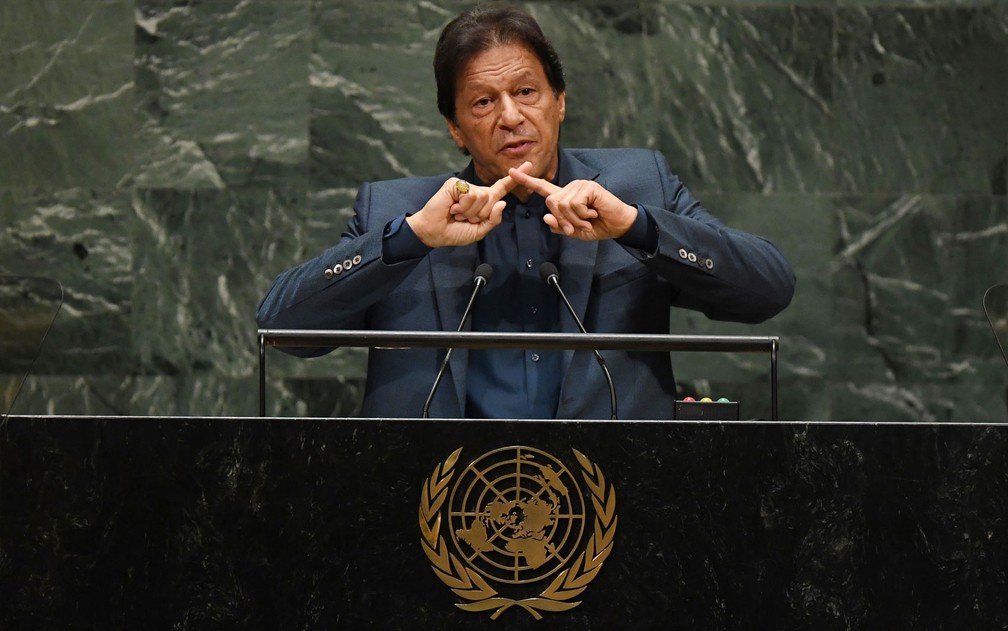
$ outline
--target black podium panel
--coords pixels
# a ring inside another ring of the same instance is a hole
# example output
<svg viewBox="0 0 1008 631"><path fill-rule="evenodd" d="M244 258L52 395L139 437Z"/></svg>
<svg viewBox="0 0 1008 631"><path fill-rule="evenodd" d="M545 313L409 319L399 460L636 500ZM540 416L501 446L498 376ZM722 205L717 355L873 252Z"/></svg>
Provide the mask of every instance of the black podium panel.
<svg viewBox="0 0 1008 631"><path fill-rule="evenodd" d="M299 420L281 419L12 417L2 428L2 512L0 516L1 626L6 629L87 628L199 629L463 628L694 628L698 629L1001 628L1008 624L1008 426L765 423ZM501 562L508 546L523 546L517 568ZM536 563L546 577L513 585L532 576Z"/></svg>

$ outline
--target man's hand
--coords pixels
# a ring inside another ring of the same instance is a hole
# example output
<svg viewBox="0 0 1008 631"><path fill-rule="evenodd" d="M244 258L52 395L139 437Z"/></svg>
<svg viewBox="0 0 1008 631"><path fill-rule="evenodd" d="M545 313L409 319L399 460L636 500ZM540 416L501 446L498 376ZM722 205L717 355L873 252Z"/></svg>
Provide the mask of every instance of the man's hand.
<svg viewBox="0 0 1008 631"><path fill-rule="evenodd" d="M506 205L502 198L518 185L511 175L506 175L487 188L469 183L467 192L460 192L466 186L457 186L460 180L450 177L420 211L406 219L413 231L422 242L429 247L455 246L466 245L479 241L500 223L502 213ZM511 171L523 175L531 168L531 163L526 163Z"/></svg>
<svg viewBox="0 0 1008 631"><path fill-rule="evenodd" d="M532 176L517 169L510 169L509 176L517 186L526 188L543 196L550 213L544 216L544 221L554 233L568 236L582 240L602 240L622 237L630 228L638 216L638 209L623 202L597 182L577 179L562 188L546 180Z"/></svg>

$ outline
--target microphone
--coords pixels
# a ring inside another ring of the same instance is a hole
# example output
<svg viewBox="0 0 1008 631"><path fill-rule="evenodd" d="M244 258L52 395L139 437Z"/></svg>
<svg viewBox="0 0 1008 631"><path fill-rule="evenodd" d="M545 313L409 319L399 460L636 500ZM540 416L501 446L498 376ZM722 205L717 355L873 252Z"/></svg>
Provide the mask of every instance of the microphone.
<svg viewBox="0 0 1008 631"><path fill-rule="evenodd" d="M547 261L540 266L540 277L546 284L554 287L560 296L564 304L582 332L587 334L586 329L573 308L559 284L558 270L554 264ZM603 371L609 388L611 409L611 420L617 420L617 403L614 385L610 373L602 356L597 350L592 350L598 363Z"/></svg>
<svg viewBox="0 0 1008 631"><path fill-rule="evenodd" d="M493 269L491 265L486 263L482 263L475 268L473 279L474 287L467 305L463 313L457 332L461 332L468 318L477 296L483 287L487 284L493 273ZM446 355L441 365L433 383L432 388L424 404L421 417L425 419L429 418L429 409L436 391L448 366L450 358L454 348L448 348Z"/></svg>
<svg viewBox="0 0 1008 631"><path fill-rule="evenodd" d="M983 308L998 345L1007 364L1008 362L1008 284L1000 284L988 288L983 297Z"/></svg>

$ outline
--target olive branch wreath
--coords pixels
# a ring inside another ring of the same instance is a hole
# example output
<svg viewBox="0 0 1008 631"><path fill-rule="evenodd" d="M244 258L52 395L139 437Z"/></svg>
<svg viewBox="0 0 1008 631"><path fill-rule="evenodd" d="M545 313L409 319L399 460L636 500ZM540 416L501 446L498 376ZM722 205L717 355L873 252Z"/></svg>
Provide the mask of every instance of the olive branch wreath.
<svg viewBox="0 0 1008 631"><path fill-rule="evenodd" d="M611 485L607 488L604 476L599 468L577 450L572 450L583 469L582 474L591 492L596 516L593 533L585 549L577 558L571 567L565 569L536 597L516 600L500 596L477 571L465 566L454 554L448 551L444 538L440 535L441 523L441 509L447 497L448 486L454 474L453 469L462 450L461 446L442 463L436 466L434 472L423 484L419 513L422 547L437 577L457 595L470 602L455 604L461 609L472 612L495 610L490 618L494 620L512 606L522 607L537 620L543 619L540 611L560 612L572 609L582 602L571 600L581 594L598 573L603 563L611 552L617 524L615 490Z"/></svg>

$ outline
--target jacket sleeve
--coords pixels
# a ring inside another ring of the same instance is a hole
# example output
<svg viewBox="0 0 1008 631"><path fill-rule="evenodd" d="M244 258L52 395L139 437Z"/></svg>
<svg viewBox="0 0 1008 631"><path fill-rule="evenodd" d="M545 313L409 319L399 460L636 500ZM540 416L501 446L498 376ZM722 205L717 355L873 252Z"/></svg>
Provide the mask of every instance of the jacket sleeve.
<svg viewBox="0 0 1008 631"><path fill-rule="evenodd" d="M258 327L266 329L301 329L330 330L367 328L369 308L395 288L414 270L421 259L415 259L387 265L382 259L382 242L385 223L375 217L371 207L371 185L364 183L358 192L354 207L355 212L338 242L314 258L283 272L276 278L259 305L257 312ZM330 348L283 349L289 353L301 356L315 356L330 352Z"/></svg>
<svg viewBox="0 0 1008 631"><path fill-rule="evenodd" d="M688 191L677 176L672 174L663 156L654 151L654 160L663 189L664 204L642 206L657 226L658 246L654 253L643 253L642 261L673 287L672 305L700 311L712 319L756 324L769 319L784 309L791 301L795 288L796 280L792 267L779 250L766 239L726 226L707 211Z"/></svg>

